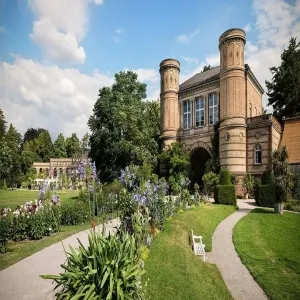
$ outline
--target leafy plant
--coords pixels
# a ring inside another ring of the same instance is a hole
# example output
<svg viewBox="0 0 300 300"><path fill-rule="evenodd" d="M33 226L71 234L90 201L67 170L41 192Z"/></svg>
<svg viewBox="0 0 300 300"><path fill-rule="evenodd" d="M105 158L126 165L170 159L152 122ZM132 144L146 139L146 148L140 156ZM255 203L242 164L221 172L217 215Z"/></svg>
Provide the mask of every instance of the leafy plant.
<svg viewBox="0 0 300 300"><path fill-rule="evenodd" d="M232 185L230 173L228 170L221 170L220 174L219 177L220 175L219 184L222 185Z"/></svg>
<svg viewBox="0 0 300 300"><path fill-rule="evenodd" d="M56 281L56 288L60 288L56 295L57 299L142 299L140 291L140 286L141 278L144 272L141 267L137 253L135 238L127 234L119 236L115 235L110 235L106 237L97 233L91 233L88 238L89 242L87 248L82 245L80 241L78 251L74 251L71 247L66 262L62 267L65 271L57 275L42 275L41 277L45 279L50 279Z"/></svg>
<svg viewBox="0 0 300 300"><path fill-rule="evenodd" d="M21 241L27 238L27 216L23 215L19 215L18 217L14 217L13 219L12 228L12 240L15 241Z"/></svg>
<svg viewBox="0 0 300 300"><path fill-rule="evenodd" d="M254 190L254 186L255 182L254 181L254 177L250 174L246 174L243 180L243 185L246 192L247 193L251 195L253 195Z"/></svg>
<svg viewBox="0 0 300 300"><path fill-rule="evenodd" d="M6 217L0 217L0 253L5 253L7 252L7 248L8 242L10 238L11 234L11 221L9 217L8 216Z"/></svg>
<svg viewBox="0 0 300 300"><path fill-rule="evenodd" d="M42 239L46 231L45 228L46 225L43 219L43 214L41 213L37 213L33 215L28 216L30 217L28 218L27 219L27 234L29 239L34 240Z"/></svg>
<svg viewBox="0 0 300 300"><path fill-rule="evenodd" d="M204 186L204 190L207 195L208 195L213 192L215 186L218 184L219 180L219 179L218 175L212 172L207 172L209 173L204 174L202 178Z"/></svg>
<svg viewBox="0 0 300 300"><path fill-rule="evenodd" d="M89 205L88 203L84 203L80 201L76 200L71 200L71 199L67 202L63 202L61 205L61 214L60 221L61 225L74 225L81 224L86 222L90 214L89 211Z"/></svg>

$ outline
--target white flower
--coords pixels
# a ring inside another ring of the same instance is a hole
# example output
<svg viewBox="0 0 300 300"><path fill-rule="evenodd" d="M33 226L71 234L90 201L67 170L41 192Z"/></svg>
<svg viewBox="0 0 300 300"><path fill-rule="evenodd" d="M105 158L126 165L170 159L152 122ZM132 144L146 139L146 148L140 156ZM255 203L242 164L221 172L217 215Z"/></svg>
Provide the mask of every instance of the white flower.
<svg viewBox="0 0 300 300"><path fill-rule="evenodd" d="M22 208L25 206L21 205L21 209Z"/></svg>

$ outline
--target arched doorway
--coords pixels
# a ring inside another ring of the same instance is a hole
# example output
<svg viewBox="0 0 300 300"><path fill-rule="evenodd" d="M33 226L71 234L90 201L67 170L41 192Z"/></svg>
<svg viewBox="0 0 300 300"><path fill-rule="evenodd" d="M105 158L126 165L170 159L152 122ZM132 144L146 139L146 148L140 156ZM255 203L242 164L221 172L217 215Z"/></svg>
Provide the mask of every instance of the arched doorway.
<svg viewBox="0 0 300 300"><path fill-rule="evenodd" d="M192 188L196 182L200 187L201 188L203 187L202 176L204 175L205 169L205 165L206 163L211 157L209 153L205 148L201 147L196 147L198 148L193 149L190 156L191 168L190 174L190 178L192 186Z"/></svg>

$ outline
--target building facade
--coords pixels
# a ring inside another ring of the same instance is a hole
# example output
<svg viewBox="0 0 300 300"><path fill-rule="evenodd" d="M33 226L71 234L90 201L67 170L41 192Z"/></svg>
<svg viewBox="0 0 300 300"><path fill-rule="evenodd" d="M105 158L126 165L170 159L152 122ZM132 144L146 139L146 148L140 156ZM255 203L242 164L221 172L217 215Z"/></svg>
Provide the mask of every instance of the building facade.
<svg viewBox="0 0 300 300"><path fill-rule="evenodd" d="M244 50L246 42L246 33L240 29L231 29L224 32L219 38L220 65L209 70L195 75L179 85L180 62L174 59L165 59L160 63L161 86L160 100L161 104L161 134L166 148L177 140L182 141L190 151L191 156L192 176L195 182L200 182L205 168L205 164L211 155L210 150L211 138L214 133L214 125L219 121L219 156L221 169L227 169L235 174L239 184L245 174L261 175L267 166L269 157L272 151L278 148L281 135L281 126L271 114L267 115L262 115L262 96L264 91L248 65L244 61Z"/></svg>

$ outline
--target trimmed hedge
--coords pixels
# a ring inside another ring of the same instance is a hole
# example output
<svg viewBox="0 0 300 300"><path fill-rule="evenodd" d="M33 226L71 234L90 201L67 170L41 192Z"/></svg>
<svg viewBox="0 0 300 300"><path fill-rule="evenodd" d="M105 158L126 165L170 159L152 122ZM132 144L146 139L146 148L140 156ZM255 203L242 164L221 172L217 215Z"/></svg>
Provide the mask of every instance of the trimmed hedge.
<svg viewBox="0 0 300 300"><path fill-rule="evenodd" d="M217 185L215 188L214 193L214 197L215 203L220 204L237 205L236 198L235 186L231 185Z"/></svg>
<svg viewBox="0 0 300 300"><path fill-rule="evenodd" d="M229 171L227 170L223 170L220 172L220 176L219 183L221 185L232 185L231 179L231 175Z"/></svg>
<svg viewBox="0 0 300 300"><path fill-rule="evenodd" d="M276 201L276 189L274 185L275 184L268 184L264 185L259 185L256 190L255 197L256 204L262 207L269 207L273 208Z"/></svg>

